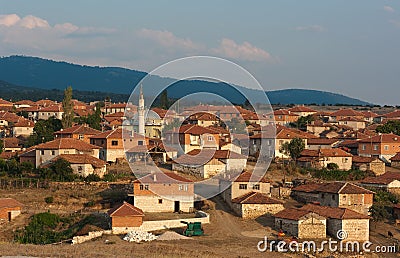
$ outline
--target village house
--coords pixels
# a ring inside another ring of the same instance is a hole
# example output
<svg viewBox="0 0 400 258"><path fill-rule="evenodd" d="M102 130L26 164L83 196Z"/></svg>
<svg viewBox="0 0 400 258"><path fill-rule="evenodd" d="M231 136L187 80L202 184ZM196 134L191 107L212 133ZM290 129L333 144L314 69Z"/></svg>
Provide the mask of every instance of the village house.
<svg viewBox="0 0 400 258"><path fill-rule="evenodd" d="M290 111L288 112L298 115L300 117L305 117L313 115L317 113L317 111L312 109L308 107L302 106L296 106L287 110Z"/></svg>
<svg viewBox="0 0 400 258"><path fill-rule="evenodd" d="M308 150L303 150L300 155L300 156L297 160L298 164L303 167L311 167L319 169L322 168L327 168L329 164L333 163L337 165L339 170L350 170L352 167L352 155L340 149L336 148L334 149L330 149Z"/></svg>
<svg viewBox="0 0 400 258"><path fill-rule="evenodd" d="M351 241L369 241L369 223L370 217L364 214L345 208L332 207L308 204L299 209L315 213L327 219L326 228L327 234L334 238L338 239L338 232L346 232L346 239L340 239L338 240Z"/></svg>
<svg viewBox="0 0 400 258"><path fill-rule="evenodd" d="M275 226L276 230L281 230L287 234L296 237L300 239L321 239L326 238L326 231L327 225L326 218L315 213L310 211L292 208L288 208L274 214L275 222Z"/></svg>
<svg viewBox="0 0 400 258"><path fill-rule="evenodd" d="M367 215L369 214L369 210L373 203L373 198L374 192L371 191L364 188L348 182L334 182L330 183L315 184L317 183L301 185L292 189L292 197L300 202L309 203L318 203L322 206L345 208Z"/></svg>
<svg viewBox="0 0 400 258"><path fill-rule="evenodd" d="M236 198L240 197L253 192L260 193L264 194L269 197L271 196L271 183L268 179L259 176L255 174L254 175L250 172L246 171L235 177L230 178L229 174L225 175L219 179L219 190L221 193L221 195L225 202L232 207L232 200Z"/></svg>
<svg viewBox="0 0 400 258"><path fill-rule="evenodd" d="M13 113L6 111L0 111L0 127L11 127L16 123L19 121L20 117L17 115Z"/></svg>
<svg viewBox="0 0 400 258"><path fill-rule="evenodd" d="M397 152L396 155L391 158L390 157L391 165L391 166L396 168L400 168L400 152Z"/></svg>
<svg viewBox="0 0 400 258"><path fill-rule="evenodd" d="M200 126L207 127L211 126L218 125L220 124L220 120L216 115L212 113L203 112L200 112L192 114L184 121L190 124L195 124Z"/></svg>
<svg viewBox="0 0 400 258"><path fill-rule="evenodd" d="M116 129L112 130L101 133L90 137L90 143L99 147L100 147L100 153L99 158L107 162L115 162L119 160L125 159L125 147L127 150L135 146L133 139L134 136L131 136L132 132L125 130L121 128Z"/></svg>
<svg viewBox="0 0 400 258"><path fill-rule="evenodd" d="M267 194L262 193L258 192L251 192L232 199L231 204L232 208L236 214L244 219L251 219L259 217L268 214L275 214L283 210L284 210L283 202L272 198Z"/></svg>
<svg viewBox="0 0 400 258"><path fill-rule="evenodd" d="M400 136L393 134L378 134L380 135L373 136L363 139L359 140L359 146L358 150L360 156L373 157L377 157L381 159L387 163L389 163L391 158L395 156L400 150Z"/></svg>
<svg viewBox="0 0 400 258"><path fill-rule="evenodd" d="M35 150L35 166L38 167L43 164L47 163L54 158L62 154L86 154L94 157L99 159L99 147L94 145L89 144L79 140L71 138L56 138L58 139L30 147Z"/></svg>
<svg viewBox="0 0 400 258"><path fill-rule="evenodd" d="M384 123L391 120L400 120L400 110L394 110L394 111L381 115L379 115L374 118L374 122L379 123Z"/></svg>
<svg viewBox="0 0 400 258"><path fill-rule="evenodd" d="M306 149L311 150L330 149L334 148L336 145L340 143L340 140L336 139L322 138L310 138L307 140L307 144Z"/></svg>
<svg viewBox="0 0 400 258"><path fill-rule="evenodd" d="M57 119L61 120L64 112L62 106L58 104L56 105L54 105L46 107L41 108L38 112L38 119L41 120L47 120L51 117L57 118Z"/></svg>
<svg viewBox="0 0 400 258"><path fill-rule="evenodd" d="M374 157L369 157L353 156L352 161L353 162L352 167L353 169L357 169L363 171L370 171L374 173L376 175L380 175L385 173L386 171L386 166L384 162L378 158Z"/></svg>
<svg viewBox="0 0 400 258"><path fill-rule="evenodd" d="M108 214L111 220L111 228L114 233L122 233L122 232L126 233L130 231L137 230L143 223L144 212L140 209L126 202L123 203L109 210L107 214Z"/></svg>
<svg viewBox="0 0 400 258"><path fill-rule="evenodd" d="M315 121L313 121L309 124L307 124L307 132L311 133L318 137L320 137L323 132L328 131L332 128L332 125L328 123L325 123L319 120Z"/></svg>
<svg viewBox="0 0 400 258"><path fill-rule="evenodd" d="M145 212L193 212L194 208L194 182L175 173L169 172L162 173L160 172L153 172L155 173L148 174L138 179L133 182L133 203L135 207L139 208Z"/></svg>
<svg viewBox="0 0 400 258"><path fill-rule="evenodd" d="M360 129L364 129L366 126L366 121L363 119L352 117L346 117L344 118L339 119L341 120L337 120L337 121L339 125L351 127L351 128L356 130Z"/></svg>
<svg viewBox="0 0 400 258"><path fill-rule="evenodd" d="M276 124L279 125L285 126L289 124L297 121L299 117L298 115L289 111L285 109L281 109L273 112L274 119Z"/></svg>
<svg viewBox="0 0 400 258"><path fill-rule="evenodd" d="M13 125L13 130L12 128L13 136L16 137L20 136L27 137L28 137L33 134L33 130L35 125L36 124L32 121L21 117L18 121L18 122Z"/></svg>
<svg viewBox="0 0 400 258"><path fill-rule="evenodd" d="M241 172L245 168L247 160L246 156L229 150L220 150L206 149L200 150L196 149L189 152L189 153L182 155L175 159L172 165L173 170L182 172L190 174L198 177L205 178L209 178L221 173L228 172Z"/></svg>
<svg viewBox="0 0 400 258"><path fill-rule="evenodd" d="M0 110L5 111L11 111L13 107L13 103L9 101L5 100L1 98L0 99Z"/></svg>
<svg viewBox="0 0 400 258"><path fill-rule="evenodd" d="M101 132L86 125L81 124L83 125L76 125L69 128L63 129L54 133L55 138L71 138L81 140L87 143L90 143L90 137L100 134Z"/></svg>
<svg viewBox="0 0 400 258"><path fill-rule="evenodd" d="M35 121L37 121L39 118L39 111L42 107L37 105L33 105L33 106L26 108L25 107L22 111L26 112L28 116L29 119Z"/></svg>
<svg viewBox="0 0 400 258"><path fill-rule="evenodd" d="M73 173L83 177L86 177L92 174L99 176L101 179L106 173L106 167L107 163L102 160L87 154L61 154L52 159L49 163L51 163L59 159L63 159L69 162L73 171Z"/></svg>
<svg viewBox="0 0 400 258"><path fill-rule="evenodd" d="M14 105L17 110L21 110L22 109L31 107L37 104L34 104L36 103L30 100L20 100L22 101L18 101L14 103Z"/></svg>
<svg viewBox="0 0 400 258"><path fill-rule="evenodd" d="M364 179L360 182L360 186L375 190L376 191L385 191L390 192L394 194L400 194L400 173L396 172L387 172L385 173L380 175L376 177L369 177Z"/></svg>
<svg viewBox="0 0 400 258"><path fill-rule="evenodd" d="M373 112L368 110L369 111L362 111L360 112L364 115L364 119L367 123L371 124L373 123L375 118L379 115Z"/></svg>
<svg viewBox="0 0 400 258"><path fill-rule="evenodd" d="M210 148L213 149L219 149L220 139L220 133L214 129L210 127L204 127L197 125L188 124L180 126L178 130L172 130L165 133L166 137L165 142L171 147L177 149L179 154L187 153L193 150Z"/></svg>
<svg viewBox="0 0 400 258"><path fill-rule="evenodd" d="M21 214L22 208L24 205L16 200L11 198L0 198L0 222L4 221L9 222L13 220L19 215Z"/></svg>
<svg viewBox="0 0 400 258"><path fill-rule="evenodd" d="M3 151L6 152L17 152L22 150L22 144L18 138L14 137L9 137L11 138L3 138L1 139L3 143Z"/></svg>
<svg viewBox="0 0 400 258"><path fill-rule="evenodd" d="M334 112L330 114L330 121L335 122L337 122L343 119L351 117L351 118L360 119L364 119L364 114L358 111L356 111L352 109L341 109L339 110Z"/></svg>

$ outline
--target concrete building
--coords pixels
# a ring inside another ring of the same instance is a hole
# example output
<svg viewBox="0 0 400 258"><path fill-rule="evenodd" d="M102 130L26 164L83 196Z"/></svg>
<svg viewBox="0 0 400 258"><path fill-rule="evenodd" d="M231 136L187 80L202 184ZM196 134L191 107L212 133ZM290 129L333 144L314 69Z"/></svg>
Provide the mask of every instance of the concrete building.
<svg viewBox="0 0 400 258"><path fill-rule="evenodd" d="M359 146L358 150L360 156L373 157L377 157L383 160L387 163L390 163L390 159L396 155L400 150L400 136L393 134L380 134L378 135L369 137L363 139L359 141Z"/></svg>
<svg viewBox="0 0 400 258"><path fill-rule="evenodd" d="M33 131L35 123L32 121L24 118L20 118L18 122L13 125L13 136L16 137L20 136L27 137L33 134Z"/></svg>
<svg viewBox="0 0 400 258"><path fill-rule="evenodd" d="M99 176L101 178L105 175L106 171L106 167L107 163L106 162L102 160L86 154L60 154L60 155L56 157L49 162L51 162L55 161L61 158L64 159L69 162L74 173L80 176L85 177L86 177L92 174Z"/></svg>
<svg viewBox="0 0 400 258"><path fill-rule="evenodd" d="M38 119L41 120L46 120L50 118L50 117L54 117L60 120L62 119L62 116L64 112L63 109L61 105L57 104L58 105L47 106L49 107L44 107L38 110Z"/></svg>
<svg viewBox="0 0 400 258"><path fill-rule="evenodd" d="M133 182L133 192L134 206L139 208L145 212L192 212L194 208L194 182L175 173L167 172L163 173L155 172L142 177Z"/></svg>
<svg viewBox="0 0 400 258"><path fill-rule="evenodd" d="M337 165L340 170L350 170L352 167L352 155L341 149L336 148L334 149L330 149L308 150L302 150L300 157L296 160L299 165L305 167L310 167L319 169L322 168L327 168L328 164L333 163Z"/></svg>
<svg viewBox="0 0 400 258"><path fill-rule="evenodd" d="M100 151L99 158L107 162L115 162L118 160L125 159L125 149L129 149L135 146L133 142L133 136L131 136L132 132L125 130L121 128L116 129L112 130L101 133L90 137L90 142L91 144L99 147Z"/></svg>

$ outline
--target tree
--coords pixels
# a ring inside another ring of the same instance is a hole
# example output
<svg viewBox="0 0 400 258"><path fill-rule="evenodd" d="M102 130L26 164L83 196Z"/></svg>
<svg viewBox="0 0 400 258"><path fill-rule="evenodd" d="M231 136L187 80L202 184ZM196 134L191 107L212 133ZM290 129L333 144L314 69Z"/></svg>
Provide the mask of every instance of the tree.
<svg viewBox="0 0 400 258"><path fill-rule="evenodd" d="M167 90L165 90L161 93L160 98L160 107L163 109L169 109L170 105L169 101L168 96Z"/></svg>
<svg viewBox="0 0 400 258"><path fill-rule="evenodd" d="M290 123L290 127L297 128L301 130L305 130L307 129L307 125L314 121L314 117L311 115L307 115L309 116L303 116L299 117L297 121L293 123Z"/></svg>
<svg viewBox="0 0 400 258"><path fill-rule="evenodd" d="M59 131L62 127L62 125L61 120L57 119L53 117L51 117L47 120L39 120L35 125L33 130L33 134L29 137L27 143L27 147L50 141L54 139L54 135L53 135L55 131Z"/></svg>
<svg viewBox="0 0 400 258"><path fill-rule="evenodd" d="M62 105L64 113L63 112L62 119L62 125L64 129L67 128L71 127L73 123L74 113L72 99L72 88L70 85L64 92L64 98L62 102Z"/></svg>
<svg viewBox="0 0 400 258"><path fill-rule="evenodd" d="M380 125L376 128L376 132L379 133L393 133L397 135L399 135L400 133L400 121L394 120L390 120L392 121L389 121L385 124L384 125Z"/></svg>
<svg viewBox="0 0 400 258"><path fill-rule="evenodd" d="M292 159L296 160L299 156L300 157L301 152L305 149L305 145L304 141L300 138L295 138L290 141L291 142L286 142L281 146L280 151L286 155L289 155Z"/></svg>
<svg viewBox="0 0 400 258"><path fill-rule="evenodd" d="M54 161L51 164L48 168L45 168L39 169L39 174L41 178L57 181L65 181L70 182L75 180L78 176L73 173L73 169L71 168L71 164L66 160L62 158L59 158Z"/></svg>

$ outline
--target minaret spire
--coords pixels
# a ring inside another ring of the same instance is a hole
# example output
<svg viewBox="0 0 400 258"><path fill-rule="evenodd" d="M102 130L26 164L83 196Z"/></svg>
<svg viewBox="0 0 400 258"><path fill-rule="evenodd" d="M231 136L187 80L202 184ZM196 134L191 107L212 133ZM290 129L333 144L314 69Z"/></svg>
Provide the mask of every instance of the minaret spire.
<svg viewBox="0 0 400 258"><path fill-rule="evenodd" d="M145 108L144 101L143 88L141 83L140 88L139 104L138 111L138 116L139 122L138 133L143 136L145 135L145 120L144 116Z"/></svg>

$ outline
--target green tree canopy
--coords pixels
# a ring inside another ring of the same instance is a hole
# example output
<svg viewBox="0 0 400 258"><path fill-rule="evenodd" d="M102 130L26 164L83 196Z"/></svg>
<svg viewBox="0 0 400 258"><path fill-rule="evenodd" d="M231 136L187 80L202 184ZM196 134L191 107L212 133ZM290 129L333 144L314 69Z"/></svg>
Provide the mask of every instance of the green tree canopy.
<svg viewBox="0 0 400 258"><path fill-rule="evenodd" d="M62 125L61 120L57 119L53 117L51 117L47 120L39 120L35 125L33 130L33 134L29 137L27 143L27 147L50 141L54 139L54 132L59 131L62 127Z"/></svg>
<svg viewBox="0 0 400 258"><path fill-rule="evenodd" d="M286 142L281 146L280 151L286 155L289 155L292 159L296 160L299 156L300 157L301 152L305 149L305 145L304 141L300 138L295 138L290 141L291 142Z"/></svg>
<svg viewBox="0 0 400 258"><path fill-rule="evenodd" d="M376 129L376 132L381 133L393 133L397 135L400 135L400 121L394 120L390 121L387 122L387 123L383 125L379 125Z"/></svg>

